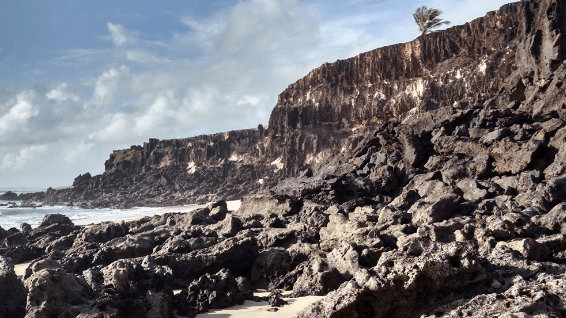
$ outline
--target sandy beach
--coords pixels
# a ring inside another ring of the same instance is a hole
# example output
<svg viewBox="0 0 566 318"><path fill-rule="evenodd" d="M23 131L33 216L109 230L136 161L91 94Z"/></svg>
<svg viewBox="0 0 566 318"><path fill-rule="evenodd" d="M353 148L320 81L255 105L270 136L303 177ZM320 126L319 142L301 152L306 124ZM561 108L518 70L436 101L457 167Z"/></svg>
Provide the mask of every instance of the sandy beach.
<svg viewBox="0 0 566 318"><path fill-rule="evenodd" d="M23 278L23 277L25 274L25 272L30 263L31 262L26 262L28 263L23 263L14 265L14 269L16 274L19 278Z"/></svg>
<svg viewBox="0 0 566 318"><path fill-rule="evenodd" d="M247 301L243 304L220 310L212 310L206 313L199 314L195 317L236 318L259 318L272 317L274 318L293 317L302 310L311 304L323 298L322 296L305 296L307 297L293 298L284 298L290 304L278 308L278 311L274 312L267 311L272 308L266 301L260 302Z"/></svg>

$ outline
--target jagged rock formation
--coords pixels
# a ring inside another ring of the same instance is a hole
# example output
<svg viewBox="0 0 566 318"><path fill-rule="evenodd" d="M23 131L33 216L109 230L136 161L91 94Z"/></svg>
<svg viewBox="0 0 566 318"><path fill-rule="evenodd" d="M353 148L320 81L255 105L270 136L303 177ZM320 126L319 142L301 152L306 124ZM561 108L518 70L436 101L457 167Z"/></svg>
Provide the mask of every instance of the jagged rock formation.
<svg viewBox="0 0 566 318"><path fill-rule="evenodd" d="M89 187L110 179L111 194L125 189L121 182L135 188L138 181L165 178L201 157L202 176L218 170L217 178L199 178L205 185L220 184L220 189L228 189L235 180L251 182L252 170L272 175L271 184L243 198L239 211L227 211L226 203L221 201L190 213L173 213L135 221L76 227L64 216L48 215L38 229L0 230L0 255L18 262L33 260L25 276L27 316L53 315L91 317L173 317L174 313L190 316L208 309L228 306L251 298L250 289L262 286L274 291L273 303L279 304L277 289L292 290L295 296L327 295L300 313L297 317L566 317L566 97L563 86L566 79L566 1L530 0L508 5L468 24L429 35L406 44L387 47L318 68L281 94L268 128L177 141L155 142L112 154L104 175L77 177L75 189L49 194L49 198L87 195ZM4 283L21 292L22 286L14 282L11 263L2 258ZM196 180L186 174L176 179L180 184ZM248 190L258 186L248 183L237 190ZM181 195L182 191L167 190L167 196ZM21 304L23 298L14 296L10 301ZM173 296L172 289L183 289L183 293Z"/></svg>

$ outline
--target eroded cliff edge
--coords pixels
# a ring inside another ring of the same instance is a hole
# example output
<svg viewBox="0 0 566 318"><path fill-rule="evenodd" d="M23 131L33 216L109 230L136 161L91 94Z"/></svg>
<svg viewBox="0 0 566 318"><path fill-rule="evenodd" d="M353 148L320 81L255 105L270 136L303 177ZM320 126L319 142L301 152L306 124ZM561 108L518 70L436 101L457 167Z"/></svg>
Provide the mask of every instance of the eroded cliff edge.
<svg viewBox="0 0 566 318"><path fill-rule="evenodd" d="M538 101L534 113L558 111L560 99L553 101L553 111L542 107L539 95L563 60L565 48L562 2L527 2L507 5L469 23L420 37L411 42L384 47L349 58L320 66L282 92L271 114L268 127L174 140L151 140L142 146L133 146L129 149L114 151L105 165L105 172L97 177L87 174L77 177L72 188L35 195L34 199L52 203L71 201L86 206L170 205L221 198L231 199L262 188L269 188L285 177L295 176L309 167L316 175L326 170L337 154L351 152L365 136L381 124L390 120L402 121L407 117L419 115L431 110L448 107L462 108L496 98L498 104L504 105L516 101L527 107ZM549 7L542 11L539 6Z"/></svg>

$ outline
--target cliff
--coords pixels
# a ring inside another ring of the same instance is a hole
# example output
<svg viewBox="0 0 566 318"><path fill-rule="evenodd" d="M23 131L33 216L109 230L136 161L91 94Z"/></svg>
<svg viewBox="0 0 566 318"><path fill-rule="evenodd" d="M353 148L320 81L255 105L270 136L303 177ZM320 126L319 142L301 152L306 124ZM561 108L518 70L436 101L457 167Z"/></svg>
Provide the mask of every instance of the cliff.
<svg viewBox="0 0 566 318"><path fill-rule="evenodd" d="M236 198L243 194L274 185L283 178L296 176L307 167L317 174L325 169L337 154L351 152L366 135L381 124L391 120L403 121L407 117L416 116L435 109L455 107L462 108L494 98L499 105L522 101L525 108L540 100L541 88L549 82L554 71L561 65L565 52L563 9L561 1L549 5L545 2L526 1L507 5L469 23L422 36L410 42L379 48L348 59L324 64L288 87L279 97L270 117L268 127L183 139L160 141L153 139L143 145L114 152L105 164L105 173L99 176L81 176L75 180L73 189L62 192L50 191L46 202L66 201L83 202L107 196L109 200L99 201L96 205L115 204L115 194L126 196L128 205L172 204L197 200L205 201L215 197ZM150 199L139 201L134 195ZM542 5L550 7L545 11L539 9Z"/></svg>

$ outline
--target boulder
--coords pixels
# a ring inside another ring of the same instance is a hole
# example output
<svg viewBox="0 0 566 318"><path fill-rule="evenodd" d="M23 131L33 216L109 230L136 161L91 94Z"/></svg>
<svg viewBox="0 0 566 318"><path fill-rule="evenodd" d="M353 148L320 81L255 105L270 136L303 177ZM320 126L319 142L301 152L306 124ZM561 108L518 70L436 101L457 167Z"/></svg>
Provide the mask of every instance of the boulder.
<svg viewBox="0 0 566 318"><path fill-rule="evenodd" d="M74 225L72 221L67 217L65 215L59 214L46 214L40 226L41 227L47 227L51 225L57 224L58 225Z"/></svg>
<svg viewBox="0 0 566 318"><path fill-rule="evenodd" d="M437 193L434 195L418 200L408 211L412 216L412 223L417 227L423 224L428 223L440 222L447 219L457 212L461 201L461 196L454 193Z"/></svg>
<svg viewBox="0 0 566 318"><path fill-rule="evenodd" d="M197 313L201 313L206 312L210 309L222 309L237 304L243 304L245 300L244 295L240 290L236 281L230 270L223 269L215 274L211 274L207 273L192 282L177 295L175 297L175 307L180 315L192 317Z"/></svg>
<svg viewBox="0 0 566 318"><path fill-rule="evenodd" d="M554 233L566 234L566 203L560 203L550 210L549 212L538 217L533 218L533 221L541 226Z"/></svg>
<svg viewBox="0 0 566 318"><path fill-rule="evenodd" d="M9 317L20 318L25 316L26 301L27 293L23 283L19 280L14 271L14 266L11 259L1 256L0 257L0 299L3 299L0 303L0 317Z"/></svg>
<svg viewBox="0 0 566 318"><path fill-rule="evenodd" d="M89 302L93 297L91 288L82 277L67 273L59 263L49 260L36 263L32 268L32 274L25 281L25 286L28 290L27 303L25 307L26 317L31 318L77 316L79 313L88 311L89 306Z"/></svg>
<svg viewBox="0 0 566 318"><path fill-rule="evenodd" d="M494 159L494 165L499 174L506 174L508 173L517 174L525 170L533 161L535 157L535 153L541 149L542 149L542 142L538 140L530 140L525 143L518 143L512 140L508 136L502 140L493 144L490 148L490 154Z"/></svg>
<svg viewBox="0 0 566 318"><path fill-rule="evenodd" d="M251 267L258 254L258 248L256 241L253 237L235 237L226 239L212 246L194 251L186 254L156 254L154 258L156 264L172 268L174 281L173 288L181 288L202 275L222 269L229 269L234 275L243 276Z"/></svg>
<svg viewBox="0 0 566 318"><path fill-rule="evenodd" d="M273 248L260 252L252 267L250 279L251 283L261 282L268 283L278 277L285 275L291 269L291 258L289 254L285 249L279 248Z"/></svg>

